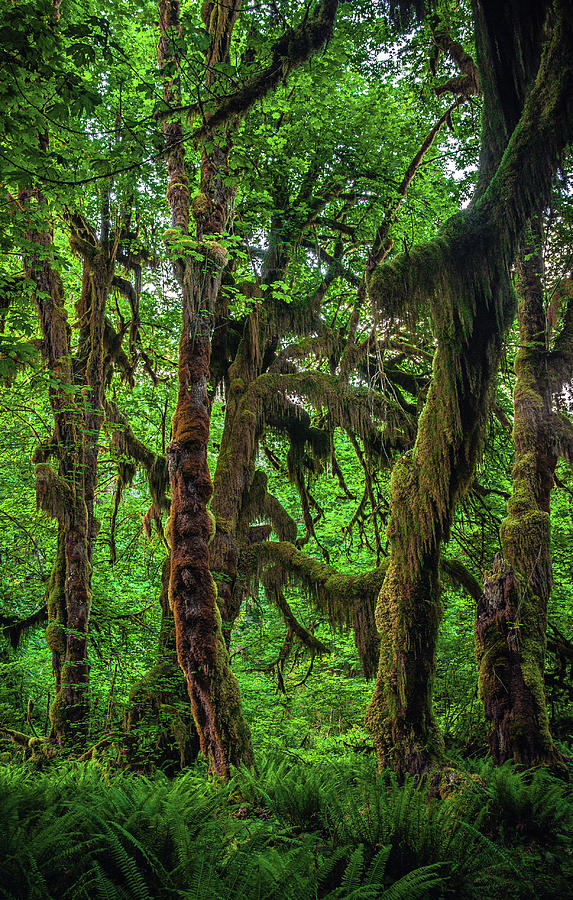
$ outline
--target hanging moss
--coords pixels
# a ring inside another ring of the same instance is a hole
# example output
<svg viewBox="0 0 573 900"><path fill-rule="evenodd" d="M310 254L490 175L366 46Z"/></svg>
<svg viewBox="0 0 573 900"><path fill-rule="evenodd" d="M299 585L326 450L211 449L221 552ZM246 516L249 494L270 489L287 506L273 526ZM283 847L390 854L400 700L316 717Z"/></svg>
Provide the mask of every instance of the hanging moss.
<svg viewBox="0 0 573 900"><path fill-rule="evenodd" d="M467 487L481 447L490 393L499 362L503 336L514 318L516 303L508 274L521 232L531 215L545 203L560 152L573 134L573 108L568 100L573 90L573 66L568 48L571 42L571 16L561 4L533 87L513 122L514 130L508 143L506 130L497 134L499 155L481 183L472 206L448 221L436 239L375 269L368 286L373 305L385 313L412 318L423 303L431 308L437 346L431 383L412 455L404 459L392 474L391 515L388 531L392 560L377 606L377 624L385 630L376 688L367 719L382 767L392 759L398 770L416 772L431 768L442 755L432 710L431 693L437 625L440 615L437 573L441 543L448 537L456 502ZM485 29L479 34L480 52L495 54L495 28L489 35ZM519 83L530 82L536 74L537 60L532 57L516 76ZM486 72L490 82L483 81L488 111L500 107L500 98L491 91L491 72ZM530 26L527 17L516 22L519 29ZM480 75L493 62L482 58Z"/></svg>
<svg viewBox="0 0 573 900"><path fill-rule="evenodd" d="M38 509L41 509L63 525L69 522L70 510L74 503L74 494L72 488L61 476L57 475L50 465L46 463L38 463L35 470L36 478L36 498Z"/></svg>
<svg viewBox="0 0 573 900"><path fill-rule="evenodd" d="M374 603L384 577L385 565L360 576L343 575L327 564L313 558L301 551L293 544L285 541L275 542L266 541L241 550L238 576L234 591L239 595L235 602L239 603L244 593L252 589L261 577L267 590L274 591L273 597L286 585L295 584L302 586L320 610L326 614L334 627L353 627L357 648L366 678L373 677L378 651L378 638L375 632L373 614Z"/></svg>

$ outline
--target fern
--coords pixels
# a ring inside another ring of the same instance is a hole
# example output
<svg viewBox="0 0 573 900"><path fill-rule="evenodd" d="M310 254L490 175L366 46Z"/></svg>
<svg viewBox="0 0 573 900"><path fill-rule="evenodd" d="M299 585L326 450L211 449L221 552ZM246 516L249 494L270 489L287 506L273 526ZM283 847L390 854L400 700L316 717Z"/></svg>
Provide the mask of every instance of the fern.
<svg viewBox="0 0 573 900"><path fill-rule="evenodd" d="M484 812L481 818L485 826L493 830L499 830L506 841L510 842L527 837L533 838L543 843L554 840L561 834L570 831L573 824L573 807L566 787L543 770L533 772L516 770L510 762L493 769L490 765L485 769L486 785L482 793L485 797Z"/></svg>
<svg viewBox="0 0 573 900"><path fill-rule="evenodd" d="M488 898L507 895L513 898L566 896L570 868L564 842L572 816L568 788L543 774L519 773L505 766L484 782L445 802L431 801L412 779L400 786L391 774L375 780L370 766L323 760L313 765L272 757L262 762L260 775L238 771L227 788L210 782L193 770L171 782L161 774L152 780L121 775L108 778L92 766L31 776L24 770L0 770L0 897L36 900L221 900L236 897L245 900L411 900L418 898ZM543 848L551 873L543 874L537 855L514 848L515 834L505 848L492 839L498 829L504 836L526 814L534 821L513 832L532 835L544 826L551 830L553 855Z"/></svg>
<svg viewBox="0 0 573 900"><path fill-rule="evenodd" d="M426 898L434 888L445 886L446 879L439 874L443 864L435 864L414 869L392 884L379 896L380 900L417 900L417 898Z"/></svg>

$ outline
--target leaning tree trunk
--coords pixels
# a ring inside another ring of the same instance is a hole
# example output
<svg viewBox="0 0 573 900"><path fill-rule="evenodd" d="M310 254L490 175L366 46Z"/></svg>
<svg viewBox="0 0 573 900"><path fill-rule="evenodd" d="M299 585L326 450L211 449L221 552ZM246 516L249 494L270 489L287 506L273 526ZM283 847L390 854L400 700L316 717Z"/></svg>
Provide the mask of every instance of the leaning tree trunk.
<svg viewBox="0 0 573 900"><path fill-rule="evenodd" d="M532 240L527 241L520 255L518 288L519 298L518 312L520 343L515 362L514 415L513 433L515 450L512 494L501 530L502 558L497 558L493 571L485 582L483 595L478 604L475 632L480 694L491 729L489 741L493 758L498 765L509 759L526 766L554 762L558 757L550 733L543 677L546 646L547 608L552 585L552 566L550 546L550 499L554 473L558 458L553 423L552 398L553 388L546 346L546 321L543 295L541 229L537 226Z"/></svg>
<svg viewBox="0 0 573 900"><path fill-rule="evenodd" d="M502 340L514 318L515 304L508 273L524 226L548 198L559 155L573 134L573 112L569 99L573 85L571 58L571 0L555 3L555 19L540 62L543 33L537 22L543 4L529 4L520 13L517 4L500 5L492 0L474 0L481 81L484 87L484 141L478 190L471 208L448 222L439 239L374 270L368 285L371 301L386 311L403 311L409 303L431 302L437 344L432 382L420 421L414 452L396 465L391 481L390 566L378 601L376 617L381 636L381 652L376 688L366 717L381 767L391 765L399 772L424 773L443 760L443 750L432 708L431 690L437 629L440 617L437 570L441 543L447 538L458 498L470 480L483 437L488 401L499 361ZM553 94L545 90L548 83L557 85Z"/></svg>
<svg viewBox="0 0 573 900"><path fill-rule="evenodd" d="M478 452L487 411L490 388L500 354L501 340L495 329L495 307L481 309L481 320L475 320L468 334L456 314L452 317L457 326L454 341L440 334L434 365L433 380L419 425L414 453L396 463L391 480L391 519L388 527L391 561L377 604L376 620L381 640L380 661L375 691L367 715L367 725L373 737L380 767L392 766L398 773L423 774L443 760L443 742L433 713L432 693L437 635L442 613L438 572L441 541L447 539L456 502L471 477Z"/></svg>
<svg viewBox="0 0 573 900"><path fill-rule="evenodd" d="M258 311L250 313L235 359L230 367L224 428L214 478L214 493L211 508L215 517L216 529L211 549L212 571L217 581L219 606L222 618L223 633L228 647L233 626L239 611L239 605L234 588L240 551L245 542L250 521L242 521L255 476L255 464L261 427L258 399L252 400L249 388L261 370L261 355L259 345L259 320ZM262 514L262 509L257 507L253 517ZM264 503L265 486L259 507Z"/></svg>
<svg viewBox="0 0 573 900"><path fill-rule="evenodd" d="M172 440L167 451L171 492L170 540L171 550L170 602L174 613L179 663L187 678L191 704L202 750L212 770L220 777L228 777L230 763L254 763L249 730L242 715L238 685L232 672L222 630L215 583L209 569L209 545L214 533L214 519L207 507L213 490L207 460L210 419L208 388L212 323L227 252L213 236L222 234L227 224L233 192L224 182L230 148L216 143L210 151L203 150L201 165L201 192L193 204L197 240L189 238L190 204L180 120L176 117L164 124L169 185L167 194L171 210L173 227L166 235L166 245L175 258L174 271L181 290L182 318L178 373L179 385L177 404L172 424ZM213 42L206 56L207 82L213 82L213 66L226 59L232 29L240 3L223 4L207 2L203 7L204 22ZM159 65L177 61L177 42L181 35L177 0L159 0L161 35L158 50ZM180 103L180 78L164 77L164 101L170 105Z"/></svg>

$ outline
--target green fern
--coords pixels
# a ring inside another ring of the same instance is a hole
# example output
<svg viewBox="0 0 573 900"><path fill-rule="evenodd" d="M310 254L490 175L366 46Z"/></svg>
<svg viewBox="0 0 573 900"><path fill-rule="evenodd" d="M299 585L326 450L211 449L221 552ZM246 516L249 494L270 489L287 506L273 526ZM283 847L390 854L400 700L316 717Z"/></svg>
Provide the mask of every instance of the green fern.
<svg viewBox="0 0 573 900"><path fill-rule="evenodd" d="M226 900L237 897L246 900L410 900L417 898L468 898L554 896L550 875L540 875L539 857L494 842L493 815L497 815L504 832L524 815L532 815L537 830L546 825L554 836L551 870L562 897L567 891L567 854L559 851L561 835L566 836L571 806L567 788L542 774L518 774L507 766L448 802L430 801L412 778L400 786L391 774L375 780L371 767L321 760L312 765L275 756L262 761L261 773L237 772L228 788L208 781L197 770L170 781L162 775L149 779L119 774L110 779L92 766L31 776L24 770L0 770L0 895L8 900L94 900ZM527 877L518 875L516 858Z"/></svg>

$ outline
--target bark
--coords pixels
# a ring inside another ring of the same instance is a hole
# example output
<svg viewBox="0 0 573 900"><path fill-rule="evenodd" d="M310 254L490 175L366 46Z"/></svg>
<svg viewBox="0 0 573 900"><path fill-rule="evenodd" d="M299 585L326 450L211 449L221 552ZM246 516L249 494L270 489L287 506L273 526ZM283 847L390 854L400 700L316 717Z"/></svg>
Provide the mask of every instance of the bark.
<svg viewBox="0 0 573 900"><path fill-rule="evenodd" d="M80 331L77 357L73 359L61 281L51 258L52 235L47 225L33 224L25 236L36 248L25 260L25 273L36 285L35 299L43 337L42 348L45 361L53 376L50 387L49 398L54 420L54 432L48 445L38 447L35 454L37 504L58 521L58 544L57 555L48 589L48 624L46 635L51 652L56 685L56 694L50 713L53 737L62 745L80 746L85 740L89 724L89 681L88 628L91 599L91 568L92 548L98 526L92 510L97 479L97 456L102 417L105 377L105 347L104 336L105 308L115 264L115 249L98 246L90 230L78 216L70 219L72 248L83 255L83 286L77 309ZM21 197L32 220L44 214L45 200L36 188ZM58 461L58 473L46 462L51 455ZM41 137L41 146L47 150L47 137ZM82 401L78 400L78 392L83 384Z"/></svg>
<svg viewBox="0 0 573 900"><path fill-rule="evenodd" d="M70 218L70 244L83 258L83 284L76 311L79 323L78 351L72 366L74 387L81 389L82 403L72 404L68 393L67 403L75 420L75 431L72 443L58 450L68 457L66 482L70 492L69 504L61 500L56 515L60 523L64 522L64 540L66 567L65 589L66 627L66 645L65 660L61 669L61 683L50 713L54 733L60 744L82 745L85 741L89 725L89 621L92 593L91 585L93 546L99 527L94 511L94 501L97 482L99 441L103 417L107 358L104 338L106 305L114 274L117 242L97 241L83 219L77 215Z"/></svg>
<svg viewBox="0 0 573 900"><path fill-rule="evenodd" d="M490 746L493 758L498 765L510 758L527 767L541 763L554 763L559 758L550 734L543 677L546 648L547 609L552 585L552 567L550 545L550 497L558 456L553 428L552 396L553 386L547 358L541 227L537 221L530 231L520 255L518 270L518 313L520 344L515 361L514 416L513 432L515 449L512 494L501 530L502 558L497 560L478 605L475 632L480 694L490 726Z"/></svg>
<svg viewBox="0 0 573 900"><path fill-rule="evenodd" d="M83 479L83 462L81 428L77 406L71 393L74 385L69 331L61 281L51 259L52 235L47 225L33 224L25 236L36 248L24 261L26 275L36 284L35 300L43 336L43 357L53 376L49 396L54 422L54 431L49 447L39 447L35 453L37 504L58 520L58 550L48 589L48 624L46 635L51 652L57 692L50 713L53 735L60 744L81 744L87 733L89 709L89 665L87 659L87 620L89 613L89 565L87 557L87 518L82 496L75 494ZM20 196L32 220L43 217L45 204L42 194L35 188ZM58 476L44 460L53 453L59 459ZM41 137L40 144L47 150L47 137Z"/></svg>
<svg viewBox="0 0 573 900"><path fill-rule="evenodd" d="M89 562L91 563L93 541L99 526L94 516L94 500L97 483L97 469L100 434L104 416L106 363L105 318L107 302L115 271L116 247L99 242L83 254L83 279L82 290L76 310L80 328L77 358L75 365L77 376L86 386L84 399L85 467L83 483L88 520L87 529L89 537L87 550ZM72 248L76 237L72 233Z"/></svg>
<svg viewBox="0 0 573 900"><path fill-rule="evenodd" d="M490 393L499 362L502 338L513 321L515 307L508 273L521 233L529 219L547 199L559 155L573 133L570 97L573 75L569 56L571 3L556 3L553 31L540 64L538 55L543 33L537 26L540 3L513 12L511 33L506 27L506 7L486 0L474 3L478 60L485 99L482 160L478 190L471 209L448 222L439 240L374 271L369 286L371 300L395 311L406 303L431 301L437 345L432 382L420 421L415 449L394 468L391 490L391 517L388 530L391 553L390 565L377 605L377 622L381 637L381 653L376 688L366 717L381 767L392 765L398 773L425 773L444 762L444 749L431 706L437 630L441 615L438 574L441 543L448 538L456 503L470 482L482 441ZM510 71L512 86L500 83Z"/></svg>
<svg viewBox="0 0 573 900"><path fill-rule="evenodd" d="M250 516L241 515L253 486L257 448L261 430L261 419L258 402L250 399L248 388L261 370L258 329L258 313L251 314L234 361L230 368L225 422L214 480L214 491L212 509L216 524L212 547L212 569L216 579L225 640L229 646L233 624L240 610L234 590L240 547L246 542ZM262 513L261 505L266 491L266 487L251 494L250 505L254 519Z"/></svg>
<svg viewBox="0 0 573 900"><path fill-rule="evenodd" d="M191 242L195 257L200 255L200 261L181 250L181 238L189 235L190 211L188 181L186 174L181 122L176 116L164 123L166 158L169 181L167 194L171 210L173 228L166 235L166 243L175 255L174 270L181 291L182 319L178 373L179 387L177 405L172 424L172 440L167 450L171 495L170 539L172 551L169 595L174 614L179 663L187 679L192 710L202 751L216 775L227 778L230 764L254 764L249 729L242 715L238 685L231 671L228 652L222 634L216 587L209 569L209 545L214 532L213 517L207 507L213 491L207 460L210 414L208 390L212 324L222 274L228 258L225 249L212 236L225 231L233 193L224 183L229 150L222 140L209 151L203 150L201 165L201 192L192 205L197 239ZM225 62L232 25L240 4L206 3L203 8L204 22L213 42L208 55L207 82L212 84L217 62ZM180 35L179 4L173 0L159 0L161 32L157 56L161 67L177 59L176 42ZM164 99L170 106L181 102L179 78L164 77Z"/></svg>
<svg viewBox="0 0 573 900"><path fill-rule="evenodd" d="M199 740L189 706L189 698L186 680L178 664L174 620L169 601L170 557L167 556L162 566L160 603L161 607L161 621L157 663L131 688L125 724L126 730L131 739L127 741L130 764L138 768L159 768L171 775L188 766L196 759L199 751Z"/></svg>

